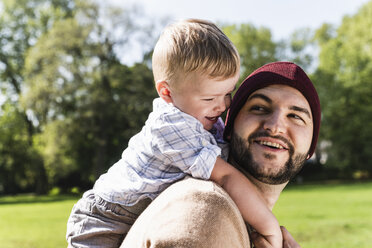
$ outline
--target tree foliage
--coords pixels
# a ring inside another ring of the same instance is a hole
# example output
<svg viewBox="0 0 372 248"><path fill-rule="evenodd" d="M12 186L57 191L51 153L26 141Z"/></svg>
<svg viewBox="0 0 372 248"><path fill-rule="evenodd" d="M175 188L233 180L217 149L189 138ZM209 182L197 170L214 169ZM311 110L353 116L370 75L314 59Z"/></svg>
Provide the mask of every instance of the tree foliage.
<svg viewBox="0 0 372 248"><path fill-rule="evenodd" d="M16 193L31 189L36 192L42 185L38 184L43 182L38 181L40 178L38 167L40 167L41 162L41 158L30 145L27 130L27 126L24 120L23 116L13 104L9 102L5 102L2 106L1 110L2 114L0 120L0 191L5 191L8 193Z"/></svg>
<svg viewBox="0 0 372 248"><path fill-rule="evenodd" d="M143 125L144 119L151 108L151 101L155 95L151 71L144 65L137 64L130 68L120 64L119 60L114 51L114 46L123 41L111 39L109 35L97 20L99 10L97 5L77 6L76 13L73 18L69 18L56 22L50 30L41 37L35 45L28 52L25 69L26 81L26 91L21 100L26 109L32 109L34 115L44 129L40 136L40 151L43 156L48 177L51 182L63 185L77 183L72 180L67 180L69 175L76 175L86 183L93 181L117 160L131 135Z"/></svg>
<svg viewBox="0 0 372 248"><path fill-rule="evenodd" d="M234 24L232 25L224 25L223 30L236 46L241 58L241 74L242 80L255 70L265 64L279 60L286 61L292 61L298 64L306 70L311 67L315 56L312 53L314 44L312 31L308 28L299 29L294 31L291 36L284 40L278 41L274 41L271 32L268 28L262 27L258 28L251 24L242 24L238 25Z"/></svg>
<svg viewBox="0 0 372 248"><path fill-rule="evenodd" d="M372 153L370 152L372 148L372 82L372 33L369 32L372 22L372 1L363 6L354 16L346 16L336 31L330 26L324 25L318 30L317 35L321 51L319 57L319 66L314 76L315 76L321 99L323 111L322 137L332 143L327 151L329 158L328 166L340 168L344 176L351 177L353 172L358 171L365 171L372 175Z"/></svg>
<svg viewBox="0 0 372 248"><path fill-rule="evenodd" d="M13 149L0 150L1 156L5 159L7 150L15 150L6 157L16 156L17 146L22 146L26 151L24 156L18 156L19 161L31 161L30 165L18 163L3 162L1 168L11 168L16 175L12 179L13 188L28 190L35 190L35 180L30 179L28 184L20 183L26 178L26 174L32 172L38 175L38 181L44 189L38 192L44 191L52 186L59 186L65 188L76 186L88 187L103 172L119 158L130 137L141 128L152 106L151 102L155 95L151 70L144 62L130 66L122 65L117 51L126 46L131 36L141 37L146 36L148 42L154 41L152 31L149 27L141 28L132 15L138 12L107 8L103 11L96 3L88 1L55 1L39 0L31 4L26 1L17 2L9 1L3 16L10 17L1 21L0 39L10 48L1 50L1 56L3 65L1 73L3 94L9 98L9 104L4 104L4 110L0 115L1 121L13 120L8 116L17 116L15 128L2 130L9 136L0 136L2 144L6 143L18 129L26 130L33 129L22 136L27 142L17 139ZM30 38L14 39L7 35L7 29L22 26L19 32L23 34L30 32ZM30 17L21 25L19 20L10 15L16 10L23 14L29 13ZM0 182L3 187L0 192L11 193L11 182ZM46 18L41 13L45 10L51 17ZM32 161L25 155L36 154ZM106 20L103 15L109 13L111 19ZM31 12L30 6L39 11ZM67 6L67 11L61 10ZM62 7L57 5L65 3Z"/></svg>
<svg viewBox="0 0 372 248"><path fill-rule="evenodd" d="M33 153L33 136L38 132L26 110L19 105L19 98L23 91L23 84L24 80L23 73L27 50L35 43L40 35L48 30L55 20L61 19L70 16L73 6L71 1L53 1L33 0L29 1L23 0L18 1L4 0L1 11L0 22L0 78L1 82L0 87L3 97L8 98L7 103L13 105L14 109L13 113L16 113L24 123L27 133L26 137L28 141L29 146L25 147L25 153ZM47 183L46 180L45 170L42 162L33 163L33 169L38 176L37 184L40 185L35 189L39 192L45 192ZM21 170L17 173L24 173ZM7 187L3 190L7 192Z"/></svg>
<svg viewBox="0 0 372 248"><path fill-rule="evenodd" d="M236 47L241 57L241 70L242 80L246 77L256 69L265 64L277 60L276 54L277 50L277 45L272 39L271 31L267 28L263 27L257 29L254 25L248 24L242 24L238 25L235 24L231 25L224 25L223 30L228 37L229 37Z"/></svg>
<svg viewBox="0 0 372 248"><path fill-rule="evenodd" d="M84 188L91 187L96 178L118 160L130 137L140 130L152 107L152 100L156 96L150 66L151 50L155 42L154 35L161 22L151 20L143 15L138 7L127 9L113 8L96 1L70 0L2 0L0 20L0 194L33 191L42 193L55 186L66 189L76 186ZM372 85L372 34L368 31L372 23L372 1L361 8L357 14L345 17L338 28L325 24L315 31L306 28L297 30L286 40L275 42L269 29L248 24L221 25L223 30L237 47L241 57L241 80L263 64L278 60L294 61L310 73L320 96L322 108L322 125L318 153L328 158L325 169L349 177L355 172L372 173L371 159L372 121L371 105ZM133 39L141 46L142 62L127 66L123 62L129 56ZM314 69L315 61L319 65Z"/></svg>

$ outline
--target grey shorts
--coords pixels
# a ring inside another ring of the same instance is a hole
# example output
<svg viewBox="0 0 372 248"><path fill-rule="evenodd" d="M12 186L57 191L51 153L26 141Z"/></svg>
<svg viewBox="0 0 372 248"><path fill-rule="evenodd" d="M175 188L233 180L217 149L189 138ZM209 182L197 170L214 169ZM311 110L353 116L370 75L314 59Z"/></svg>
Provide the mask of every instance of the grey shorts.
<svg viewBox="0 0 372 248"><path fill-rule="evenodd" d="M92 190L88 190L83 196L74 206L68 220L66 238L68 243L68 247L88 247L92 248L105 247L119 247L131 227L137 218L150 203L150 199L141 200L140 202L135 205L130 207L108 202L94 194Z"/></svg>

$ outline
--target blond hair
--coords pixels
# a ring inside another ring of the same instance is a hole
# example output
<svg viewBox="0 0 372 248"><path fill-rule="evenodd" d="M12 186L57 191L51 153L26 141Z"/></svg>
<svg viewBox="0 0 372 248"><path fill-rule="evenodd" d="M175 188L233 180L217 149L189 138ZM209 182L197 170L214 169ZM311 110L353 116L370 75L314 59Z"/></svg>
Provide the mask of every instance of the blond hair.
<svg viewBox="0 0 372 248"><path fill-rule="evenodd" d="M154 49L152 60L152 65L155 82L162 80L167 81L171 86L191 72L198 72L212 78L218 78L225 79L237 75L240 67L240 57L235 47L225 34L214 24L205 20L191 19L177 22L165 28L158 41Z"/></svg>

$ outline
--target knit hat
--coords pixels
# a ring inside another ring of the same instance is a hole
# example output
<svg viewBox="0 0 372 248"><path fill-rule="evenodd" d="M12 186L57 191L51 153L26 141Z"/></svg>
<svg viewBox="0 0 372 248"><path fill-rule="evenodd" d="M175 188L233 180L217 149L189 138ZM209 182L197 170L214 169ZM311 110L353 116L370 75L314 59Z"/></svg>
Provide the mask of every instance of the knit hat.
<svg viewBox="0 0 372 248"><path fill-rule="evenodd" d="M234 96L226 119L226 125L224 133L224 139L228 141L230 138L235 119L241 108L245 105L246 101L250 94L259 89L275 84L288 85L300 91L309 103L313 118L313 137L309 152L309 158L311 157L315 150L318 138L321 119L321 110L318 95L311 81L303 70L296 64L289 62L273 62L265 65L257 69L244 80Z"/></svg>

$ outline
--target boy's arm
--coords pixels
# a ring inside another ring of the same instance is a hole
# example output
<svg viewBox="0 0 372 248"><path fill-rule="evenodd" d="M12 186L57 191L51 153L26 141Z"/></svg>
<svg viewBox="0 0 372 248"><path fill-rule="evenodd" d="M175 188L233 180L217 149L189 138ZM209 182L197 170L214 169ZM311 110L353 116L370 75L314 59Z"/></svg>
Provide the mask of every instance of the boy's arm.
<svg viewBox="0 0 372 248"><path fill-rule="evenodd" d="M254 185L242 173L219 157L218 157L212 172L210 179L220 185L230 196L239 208L244 220L250 224L255 230L265 237L273 247L282 247L282 236L279 224L277 220L265 203L262 197Z"/></svg>

